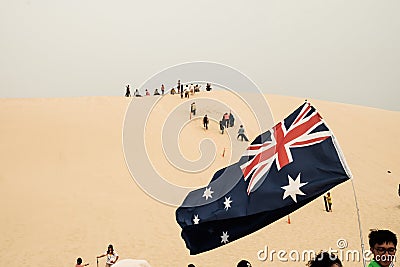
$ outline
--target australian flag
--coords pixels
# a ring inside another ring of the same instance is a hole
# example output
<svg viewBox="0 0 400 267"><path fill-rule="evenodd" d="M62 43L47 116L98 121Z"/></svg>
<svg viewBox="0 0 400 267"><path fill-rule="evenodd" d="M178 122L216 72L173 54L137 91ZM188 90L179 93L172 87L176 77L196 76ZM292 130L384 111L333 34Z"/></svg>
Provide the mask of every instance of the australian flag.
<svg viewBox="0 0 400 267"><path fill-rule="evenodd" d="M221 246L250 234L302 207L335 186L351 178L351 174L346 164L335 138L314 107L306 102L281 122L268 131L258 136L246 150L238 162L216 172L211 181L206 187L190 192L180 207L176 210L176 219L182 230L181 235L192 255L204 252Z"/></svg>

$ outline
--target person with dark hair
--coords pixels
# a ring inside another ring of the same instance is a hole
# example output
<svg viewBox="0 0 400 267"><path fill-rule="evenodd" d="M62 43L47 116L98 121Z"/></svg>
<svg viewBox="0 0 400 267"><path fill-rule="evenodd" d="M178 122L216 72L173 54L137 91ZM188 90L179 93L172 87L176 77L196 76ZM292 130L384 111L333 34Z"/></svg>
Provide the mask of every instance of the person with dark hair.
<svg viewBox="0 0 400 267"><path fill-rule="evenodd" d="M108 247L107 252L104 253L104 254L97 256L97 258L101 258L102 257L107 256L107 259L105 267L110 267L114 264L115 264L119 257L116 251L114 251L113 245L110 244Z"/></svg>
<svg viewBox="0 0 400 267"><path fill-rule="evenodd" d="M134 94L136 98L137 97L141 97L141 95L138 89L136 89Z"/></svg>
<svg viewBox="0 0 400 267"><path fill-rule="evenodd" d="M185 98L189 98L189 92L188 85L186 85L186 87L184 91Z"/></svg>
<svg viewBox="0 0 400 267"><path fill-rule="evenodd" d="M368 236L369 238L370 251L372 252L374 256L373 260L369 263L368 267L386 267L391 266L392 262L395 260L395 256L397 244L397 238L395 234L389 230L371 230Z"/></svg>
<svg viewBox="0 0 400 267"><path fill-rule="evenodd" d="M161 94L164 95L165 89L165 87L163 83L161 86Z"/></svg>
<svg viewBox="0 0 400 267"><path fill-rule="evenodd" d="M250 261L249 263L247 260L242 260L238 262L237 267L251 267Z"/></svg>
<svg viewBox="0 0 400 267"><path fill-rule="evenodd" d="M221 134L224 134L225 125L223 121L224 120L220 120L219 125L220 126Z"/></svg>
<svg viewBox="0 0 400 267"><path fill-rule="evenodd" d="M195 265L193 264L188 264L188 267L195 267Z"/></svg>
<svg viewBox="0 0 400 267"><path fill-rule="evenodd" d="M212 84L208 83L206 85L206 91L211 91L212 90L211 85Z"/></svg>
<svg viewBox="0 0 400 267"><path fill-rule="evenodd" d="M230 111L229 116L229 127L234 127L234 123L235 119L232 113Z"/></svg>
<svg viewBox="0 0 400 267"><path fill-rule="evenodd" d="M126 85L126 90L125 97L130 97L131 96L130 89L130 85L128 85L130 84Z"/></svg>
<svg viewBox="0 0 400 267"><path fill-rule="evenodd" d="M336 255L328 253L329 252L320 252L320 253L316 255L315 259L309 261L307 264L308 267L341 267L343 266L340 260Z"/></svg>
<svg viewBox="0 0 400 267"><path fill-rule="evenodd" d="M158 88L155 88L154 95L157 96L155 95L160 95L159 90L158 92Z"/></svg>
<svg viewBox="0 0 400 267"><path fill-rule="evenodd" d="M207 130L208 130L209 118L208 120L207 113L203 118L203 125L206 129Z"/></svg>
<svg viewBox="0 0 400 267"><path fill-rule="evenodd" d="M241 137L241 141L246 140L244 141L249 141L246 135L245 136L245 131L242 124L241 126L240 124L240 129L239 127L237 139L239 139L239 137Z"/></svg>
<svg viewBox="0 0 400 267"><path fill-rule="evenodd" d="M228 113L224 113L223 118L225 125L226 128L230 127L229 126L229 114Z"/></svg>
<svg viewBox="0 0 400 267"><path fill-rule="evenodd" d="M194 117L196 114L196 106L194 101L191 105L191 112L193 115Z"/></svg>
<svg viewBox="0 0 400 267"><path fill-rule="evenodd" d="M183 85L180 85L182 86L178 88L178 94L180 89L180 93L181 99L183 99L184 93L183 89Z"/></svg>
<svg viewBox="0 0 400 267"><path fill-rule="evenodd" d="M77 263L75 267L79 267L88 266L89 264L90 263L82 264L82 258L77 258Z"/></svg>
<svg viewBox="0 0 400 267"><path fill-rule="evenodd" d="M177 92L178 94L182 91L180 91L181 87L181 83L180 80L178 80L177 85Z"/></svg>

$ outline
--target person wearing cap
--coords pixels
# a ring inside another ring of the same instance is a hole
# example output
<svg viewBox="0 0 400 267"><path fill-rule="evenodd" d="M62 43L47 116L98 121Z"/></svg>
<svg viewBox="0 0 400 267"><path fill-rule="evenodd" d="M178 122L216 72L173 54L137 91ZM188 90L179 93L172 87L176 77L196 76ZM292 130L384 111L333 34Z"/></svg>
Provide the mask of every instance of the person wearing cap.
<svg viewBox="0 0 400 267"><path fill-rule="evenodd" d="M110 267L114 264L115 264L119 257L116 251L114 251L113 245L110 244L108 247L107 252L104 253L104 254L97 256L97 259L102 257L107 256L106 265L104 266L109 267Z"/></svg>

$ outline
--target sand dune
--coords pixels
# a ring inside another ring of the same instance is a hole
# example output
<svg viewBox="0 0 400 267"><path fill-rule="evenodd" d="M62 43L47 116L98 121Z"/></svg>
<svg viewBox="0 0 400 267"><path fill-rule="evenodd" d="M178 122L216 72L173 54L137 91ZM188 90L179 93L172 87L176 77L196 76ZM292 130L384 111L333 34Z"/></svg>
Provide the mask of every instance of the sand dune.
<svg viewBox="0 0 400 267"><path fill-rule="evenodd" d="M124 117L129 105L151 105L155 98L91 97L55 99L0 99L0 163L0 198L3 204L0 226L2 256L0 261L9 266L73 266L77 257L81 257L92 266L96 265L96 256L105 251L109 243L113 244L121 259L145 259L153 266L187 266L188 262L200 266L235 266L240 259L246 258L256 266L305 266L304 262L259 261L256 253L267 245L269 249L300 250L337 248L336 243L341 237L347 240L349 249L360 250L360 239L352 185L349 181L333 189L333 213L324 212L322 198L291 214L291 225L284 218L249 236L215 250L191 257L180 235L180 229L175 220L175 207L163 204L144 193L131 176L125 161L122 142ZM398 162L400 155L400 113L364 107L308 99L322 115L337 137L352 172L360 211L364 242L368 248L367 236L369 228L388 228L400 234L400 199L397 193L400 169ZM246 145L235 140L237 128L229 129L229 135L220 135L216 121L212 122L208 133L202 129L200 119L206 113L219 117L222 111L216 106L198 106L198 117L189 121L189 106L193 98L184 103L178 96L168 95L158 102L148 118L146 128L137 130L144 132L148 156L158 172L172 184L190 187L201 186L208 182L213 172L236 158L236 151L241 151ZM198 143L206 137L215 141L215 155L210 166L201 173L182 172L170 165L162 149L161 131L165 120L174 112L178 114L172 122L188 121L181 127L179 146L185 158L194 161L202 158ZM227 101L236 115L245 125L250 139L258 135L252 115L240 101L231 96L227 97L221 92L213 92L207 95L203 93L195 96L200 104L203 98L214 98L216 102ZM302 103L302 99L272 95L266 95L274 120L281 120ZM137 155L137 165L147 160L147 155ZM362 266L361 262L344 262L345 266ZM137 118L145 118L147 114L144 108ZM225 157L221 156L224 147L227 153ZM104 257L99 265L104 267Z"/></svg>

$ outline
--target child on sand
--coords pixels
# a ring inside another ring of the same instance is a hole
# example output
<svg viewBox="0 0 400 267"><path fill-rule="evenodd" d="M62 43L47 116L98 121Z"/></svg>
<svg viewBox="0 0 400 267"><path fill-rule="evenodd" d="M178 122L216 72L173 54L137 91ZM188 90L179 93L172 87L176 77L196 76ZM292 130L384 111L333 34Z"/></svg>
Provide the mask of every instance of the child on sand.
<svg viewBox="0 0 400 267"><path fill-rule="evenodd" d="M80 258L77 259L77 265L76 263L75 267L79 267L88 266L89 264L90 263L82 264L82 259Z"/></svg>

